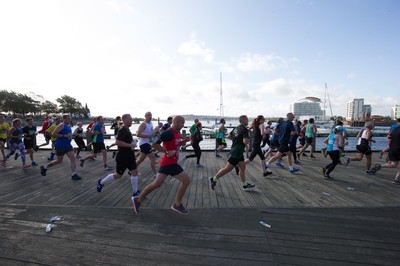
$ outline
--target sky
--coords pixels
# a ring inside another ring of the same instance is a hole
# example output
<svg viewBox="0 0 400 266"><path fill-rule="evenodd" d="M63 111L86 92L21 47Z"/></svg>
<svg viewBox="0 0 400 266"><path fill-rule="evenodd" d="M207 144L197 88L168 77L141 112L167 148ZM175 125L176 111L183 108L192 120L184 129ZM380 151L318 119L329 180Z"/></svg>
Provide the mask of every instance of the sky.
<svg viewBox="0 0 400 266"><path fill-rule="evenodd" d="M372 115L390 115L391 108L400 102L400 0L322 0L314 1L292 0L140 0L136 1L100 0L44 0L0 0L0 89L27 94L32 92L54 102L59 97L66 95L74 98L91 109L91 114L112 117L126 113L143 118L146 111L151 111L154 117L165 118L170 115L187 114L237 116L244 114L254 117L260 114L269 117L285 116L294 102L309 96L321 98L329 116L331 106L333 115L346 116L346 103L356 98L364 98L364 103L372 105Z"/></svg>

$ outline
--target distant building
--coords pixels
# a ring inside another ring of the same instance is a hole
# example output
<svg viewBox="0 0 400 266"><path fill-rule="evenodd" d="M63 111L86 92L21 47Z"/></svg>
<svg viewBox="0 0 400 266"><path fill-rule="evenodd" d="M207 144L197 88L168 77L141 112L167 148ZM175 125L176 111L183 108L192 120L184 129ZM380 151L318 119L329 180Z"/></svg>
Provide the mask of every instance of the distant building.
<svg viewBox="0 0 400 266"><path fill-rule="evenodd" d="M398 118L400 118L400 105L394 105L396 106L392 107L391 114L391 118L394 120Z"/></svg>
<svg viewBox="0 0 400 266"><path fill-rule="evenodd" d="M362 98L358 99L354 99L351 101L347 102L347 115L346 119L348 120L359 121L364 121L367 115L371 115L372 111L372 109L371 105L364 105L364 100L365 99Z"/></svg>
<svg viewBox="0 0 400 266"><path fill-rule="evenodd" d="M303 99L301 99L290 106L290 110L297 118L302 119L307 119L312 117L316 120L322 120L324 115L324 111L321 108L321 101L319 98L313 97L307 97Z"/></svg>

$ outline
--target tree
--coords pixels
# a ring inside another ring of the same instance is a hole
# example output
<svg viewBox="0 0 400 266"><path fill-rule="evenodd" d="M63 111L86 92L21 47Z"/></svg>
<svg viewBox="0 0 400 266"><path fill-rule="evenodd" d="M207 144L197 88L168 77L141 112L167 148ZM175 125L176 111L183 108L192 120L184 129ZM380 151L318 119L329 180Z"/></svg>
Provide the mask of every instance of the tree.
<svg viewBox="0 0 400 266"><path fill-rule="evenodd" d="M49 114L50 113L59 113L58 108L56 104L51 102L47 100L42 103L41 102L40 108L41 112Z"/></svg>
<svg viewBox="0 0 400 266"><path fill-rule="evenodd" d="M83 107L81 103L74 98L71 97L66 95L64 95L60 97L55 100L59 103L59 110L63 113L74 114L78 114L82 112L84 108Z"/></svg>

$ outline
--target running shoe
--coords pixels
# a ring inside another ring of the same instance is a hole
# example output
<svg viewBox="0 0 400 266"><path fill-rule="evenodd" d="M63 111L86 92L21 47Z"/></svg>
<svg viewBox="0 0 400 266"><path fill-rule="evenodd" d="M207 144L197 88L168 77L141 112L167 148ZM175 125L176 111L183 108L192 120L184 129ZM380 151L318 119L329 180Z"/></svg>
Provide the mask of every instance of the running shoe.
<svg viewBox="0 0 400 266"><path fill-rule="evenodd" d="M294 161L295 164L299 165L303 164L299 161L298 160Z"/></svg>
<svg viewBox="0 0 400 266"><path fill-rule="evenodd" d="M212 177L209 179L210 189L214 191L215 189L215 185L216 187L217 182L215 182L213 177Z"/></svg>
<svg viewBox="0 0 400 266"><path fill-rule="evenodd" d="M324 177L325 180L334 180L334 178L333 178L329 175L325 174Z"/></svg>
<svg viewBox="0 0 400 266"><path fill-rule="evenodd" d="M375 170L375 174L377 172L381 169L381 165L380 164L376 164L374 168Z"/></svg>
<svg viewBox="0 0 400 266"><path fill-rule="evenodd" d="M310 155L310 158L317 158L313 155Z"/></svg>
<svg viewBox="0 0 400 266"><path fill-rule="evenodd" d="M298 168L292 168L294 169L290 170L290 173L293 174L301 170Z"/></svg>
<svg viewBox="0 0 400 266"><path fill-rule="evenodd" d="M264 178L265 177L269 175L272 175L274 173L271 171L267 171L263 173Z"/></svg>
<svg viewBox="0 0 400 266"><path fill-rule="evenodd" d="M281 168L284 168L284 165L282 163L278 162L277 161L276 166L277 166Z"/></svg>
<svg viewBox="0 0 400 266"><path fill-rule="evenodd" d="M350 158L346 158L344 163L342 164L345 166L347 166L351 161L351 159Z"/></svg>
<svg viewBox="0 0 400 266"><path fill-rule="evenodd" d="M31 165L34 166L38 166L38 164L34 161L32 161Z"/></svg>
<svg viewBox="0 0 400 266"><path fill-rule="evenodd" d="M80 159L80 165L82 168L84 164L84 160L82 159Z"/></svg>
<svg viewBox="0 0 400 266"><path fill-rule="evenodd" d="M400 179L394 179L392 183L392 184L399 185L400 185Z"/></svg>
<svg viewBox="0 0 400 266"><path fill-rule="evenodd" d="M133 197L136 197L140 195L141 191L139 190L137 190L134 194L133 192Z"/></svg>
<svg viewBox="0 0 400 266"><path fill-rule="evenodd" d="M36 153L39 149L39 146L37 145L33 148Z"/></svg>
<svg viewBox="0 0 400 266"><path fill-rule="evenodd" d="M383 158L383 154L381 150L378 155L378 156L381 160Z"/></svg>
<svg viewBox="0 0 400 266"><path fill-rule="evenodd" d="M112 167L107 165L103 167L104 171L107 171L112 170Z"/></svg>
<svg viewBox="0 0 400 266"><path fill-rule="evenodd" d="M132 197L131 200L132 200L134 212L137 214L139 214L140 204L138 201L138 197Z"/></svg>
<svg viewBox="0 0 400 266"><path fill-rule="evenodd" d="M196 164L196 167L198 168L202 168L205 167L201 164Z"/></svg>
<svg viewBox="0 0 400 266"><path fill-rule="evenodd" d="M243 186L243 190L246 191L250 191L254 190L255 186L255 185L248 183L247 184Z"/></svg>
<svg viewBox="0 0 400 266"><path fill-rule="evenodd" d="M46 176L47 169L44 169L46 168L42 165L40 168L41 170L41 174L42 176Z"/></svg>
<svg viewBox="0 0 400 266"><path fill-rule="evenodd" d="M325 177L326 170L323 166L320 171L322 175L324 175Z"/></svg>
<svg viewBox="0 0 400 266"><path fill-rule="evenodd" d="M103 179L98 179L97 184L97 188L96 186L97 192L101 193L99 192L101 192L104 185L102 183L101 185L101 180Z"/></svg>
<svg viewBox="0 0 400 266"><path fill-rule="evenodd" d="M71 177L72 180L79 180L82 178L76 174L73 174Z"/></svg>
<svg viewBox="0 0 400 266"><path fill-rule="evenodd" d="M184 207L182 203L180 206L178 206L175 204L174 203L171 207L171 209L179 213L185 215L187 215L191 212L185 208Z"/></svg>
<svg viewBox="0 0 400 266"><path fill-rule="evenodd" d="M15 153L14 158L14 160L17 160L20 155L19 153Z"/></svg>
<svg viewBox="0 0 400 266"><path fill-rule="evenodd" d="M375 173L373 169L374 168L370 168L372 169L366 170L366 173L370 175L374 175Z"/></svg>

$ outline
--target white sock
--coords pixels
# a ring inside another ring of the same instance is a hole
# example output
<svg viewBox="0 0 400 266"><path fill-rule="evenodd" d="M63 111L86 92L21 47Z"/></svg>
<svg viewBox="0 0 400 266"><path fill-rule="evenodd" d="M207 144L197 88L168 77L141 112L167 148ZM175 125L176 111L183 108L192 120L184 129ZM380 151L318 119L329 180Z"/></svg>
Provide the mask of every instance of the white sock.
<svg viewBox="0 0 400 266"><path fill-rule="evenodd" d="M293 170L293 166L289 166L290 170Z"/></svg>
<svg viewBox="0 0 400 266"><path fill-rule="evenodd" d="M131 182L133 190L133 193L136 193L138 189L138 176L132 176L131 174Z"/></svg>
<svg viewBox="0 0 400 266"><path fill-rule="evenodd" d="M100 185L101 184L103 185L113 181L115 179L113 175L114 174L110 174L104 178L100 181Z"/></svg>

